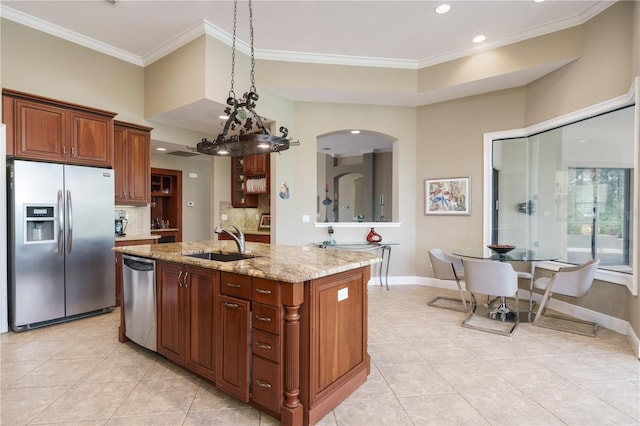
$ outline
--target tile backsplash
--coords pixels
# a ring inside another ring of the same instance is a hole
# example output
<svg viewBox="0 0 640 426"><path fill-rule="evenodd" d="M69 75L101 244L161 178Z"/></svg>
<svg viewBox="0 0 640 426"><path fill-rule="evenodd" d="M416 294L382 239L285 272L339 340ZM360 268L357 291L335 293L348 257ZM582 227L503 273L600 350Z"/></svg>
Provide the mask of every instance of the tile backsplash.
<svg viewBox="0 0 640 426"><path fill-rule="evenodd" d="M270 209L269 199L269 195L259 195L258 208L233 208L229 201L220 201L220 216L219 221L220 225L224 227L234 225L244 230L258 230L258 226L261 214L264 213L269 213ZM224 214L227 218L226 221L222 219Z"/></svg>
<svg viewBox="0 0 640 426"><path fill-rule="evenodd" d="M129 206L115 206L115 217L118 217L118 212L124 211L127 216L127 224L124 232L130 235L144 235L149 234L150 228L150 207L148 206L139 207Z"/></svg>

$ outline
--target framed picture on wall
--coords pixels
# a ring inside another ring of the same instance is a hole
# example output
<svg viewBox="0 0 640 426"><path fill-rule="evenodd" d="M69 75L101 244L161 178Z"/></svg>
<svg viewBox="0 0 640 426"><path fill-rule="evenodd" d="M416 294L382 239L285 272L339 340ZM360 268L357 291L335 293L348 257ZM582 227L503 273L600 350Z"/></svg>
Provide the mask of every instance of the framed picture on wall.
<svg viewBox="0 0 640 426"><path fill-rule="evenodd" d="M260 218L259 227L259 229L269 229L270 227L270 214L262 214Z"/></svg>
<svg viewBox="0 0 640 426"><path fill-rule="evenodd" d="M462 177L459 178L425 179L425 215L470 215L470 177Z"/></svg>

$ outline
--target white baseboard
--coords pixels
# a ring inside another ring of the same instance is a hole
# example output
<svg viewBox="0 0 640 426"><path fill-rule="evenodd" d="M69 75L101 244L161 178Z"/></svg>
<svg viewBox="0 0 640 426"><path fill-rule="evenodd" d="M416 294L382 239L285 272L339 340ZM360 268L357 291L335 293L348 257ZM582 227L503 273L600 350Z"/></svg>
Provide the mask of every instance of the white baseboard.
<svg viewBox="0 0 640 426"><path fill-rule="evenodd" d="M550 309L580 319L597 323L601 326L626 336L636 355L640 360L640 339L631 326L629 322L624 320L555 299L552 299L549 305ZM402 277L389 277L388 281L389 285L424 285L430 287L457 290L456 282L427 277L410 276ZM520 298L529 300L529 290L520 289ZM380 285L379 277L372 277L369 282L369 285ZM543 296L534 292L534 300L539 303Z"/></svg>

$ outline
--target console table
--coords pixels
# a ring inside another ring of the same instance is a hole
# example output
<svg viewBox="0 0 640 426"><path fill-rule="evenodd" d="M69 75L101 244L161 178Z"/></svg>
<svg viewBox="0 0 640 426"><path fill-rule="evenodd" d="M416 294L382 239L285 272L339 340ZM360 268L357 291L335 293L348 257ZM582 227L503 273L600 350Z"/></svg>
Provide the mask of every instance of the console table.
<svg viewBox="0 0 640 426"><path fill-rule="evenodd" d="M382 260L379 270L379 276L380 286L383 286L383 268L385 272L384 277L384 284L387 290L389 289L388 282L389 265L391 253L391 246L400 244L399 243L389 242L372 243L364 242L343 242L332 244L326 242L316 243L316 245L322 248L333 249L340 249L360 251L380 250L380 256Z"/></svg>

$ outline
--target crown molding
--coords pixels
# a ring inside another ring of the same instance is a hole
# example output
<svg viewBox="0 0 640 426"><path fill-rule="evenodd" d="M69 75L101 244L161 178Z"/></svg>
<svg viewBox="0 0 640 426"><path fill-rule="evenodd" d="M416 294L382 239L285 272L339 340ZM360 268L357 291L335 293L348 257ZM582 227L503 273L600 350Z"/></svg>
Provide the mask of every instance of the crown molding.
<svg viewBox="0 0 640 426"><path fill-rule="evenodd" d="M488 50L508 45L534 37L543 35L582 24L617 2L607 0L596 3L592 8L581 14L523 31L517 32L489 43L485 43L480 46L475 45L420 60L413 60L335 55L300 52L255 49L255 58L263 60L267 60L337 65L406 69L420 69ZM112 46L23 13L0 4L0 16L21 24L120 59L139 66L147 66L204 34L210 36L231 47L233 39L232 35L204 19L173 37L147 54L141 57ZM236 39L236 50L250 56L250 46L244 41Z"/></svg>
<svg viewBox="0 0 640 426"><path fill-rule="evenodd" d="M140 66L144 66L142 59L138 56L99 41L32 16L23 13L0 4L0 17L8 19L15 22L46 33L71 42L128 62Z"/></svg>

